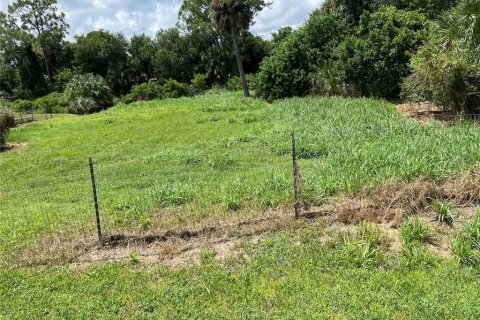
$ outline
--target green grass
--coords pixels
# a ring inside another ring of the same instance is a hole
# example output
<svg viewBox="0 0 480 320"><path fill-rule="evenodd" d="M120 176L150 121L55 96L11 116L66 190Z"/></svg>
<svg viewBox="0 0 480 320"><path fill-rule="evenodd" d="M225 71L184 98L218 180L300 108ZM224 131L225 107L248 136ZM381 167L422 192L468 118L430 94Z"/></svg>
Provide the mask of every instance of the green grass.
<svg viewBox="0 0 480 320"><path fill-rule="evenodd" d="M455 264L443 261L426 268L408 268L401 257L382 258L382 253L377 254L376 262L359 263L363 250L362 244L356 249L336 241L322 245L317 242L322 232L318 230L302 232L293 229L290 233L274 234L255 246L247 246L247 259L238 258L222 264L213 261L210 254L204 252L200 265L182 270L171 270L159 267L153 269L126 262L122 264L107 264L79 270L64 268L51 268L47 270L20 269L0 270L0 319L200 319L477 319L480 314L479 298L480 274L478 270L467 268L460 268Z"/></svg>
<svg viewBox="0 0 480 320"><path fill-rule="evenodd" d="M384 238L378 229L362 223L357 231L326 244L317 241L324 236L322 228L293 229L272 234L256 246L245 244L246 255L223 263L213 261L211 252L201 253L201 265L175 270L159 267L145 267L136 253L132 251L129 261L86 267L44 267L18 268L20 256L25 253L35 256L36 249L55 248L54 244L96 234L87 160L90 155L95 161L102 218L108 233L120 231L139 233L167 228L182 228L187 222L241 215L244 208L266 208L291 203L291 178L290 133L295 129L304 186L303 193L308 202L322 201L332 195L378 184L392 178L411 180L422 175L439 179L477 164L480 157L480 128L466 122L448 128L441 125L424 126L402 118L390 103L368 99L314 98L290 99L269 105L261 101L242 98L240 93L211 93L200 97L156 101L116 107L101 113L82 117L64 116L13 129L8 140L26 144L0 156L0 319L124 319L128 318L181 319L479 319L480 280L478 268L463 267L450 260L433 257L420 246L414 246L406 253L393 256L386 251ZM478 223L472 222L456 247L458 258L471 257L478 252ZM402 232L414 241L425 241L425 229L415 223Z"/></svg>
<svg viewBox="0 0 480 320"><path fill-rule="evenodd" d="M333 194L351 191L364 186L374 185L391 178L411 179L421 176L440 178L477 163L480 158L480 130L477 126L466 123L450 127L439 125L422 126L412 121L404 120L389 103L370 99L314 98L290 99L270 105L258 100L244 98L238 93L213 93L198 97L156 101L119 106L98 114L80 117L75 116L56 118L12 130L9 141L25 142L26 146L0 155L1 178L0 191L0 219L1 263L9 266L15 253L32 246L48 236L64 237L95 233L87 159L90 155L95 161L102 217L109 231L122 230L141 232L146 229L181 225L188 221L200 221L208 216L233 215L235 210L254 204L265 208L290 203L291 197L290 131L295 130L304 185L303 194L308 202L320 201ZM180 205L186 207L175 214L161 208Z"/></svg>

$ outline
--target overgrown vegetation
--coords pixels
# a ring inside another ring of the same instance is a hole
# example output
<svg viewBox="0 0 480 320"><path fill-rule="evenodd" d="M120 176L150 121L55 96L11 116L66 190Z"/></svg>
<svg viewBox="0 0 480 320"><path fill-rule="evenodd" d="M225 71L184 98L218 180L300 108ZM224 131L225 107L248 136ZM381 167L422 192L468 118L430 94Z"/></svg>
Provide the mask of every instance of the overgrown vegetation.
<svg viewBox="0 0 480 320"><path fill-rule="evenodd" d="M13 128L15 125L15 119L12 113L6 106L2 105L0 105L0 147L5 145L6 143L6 136L12 127ZM1 100L0 103L2 103Z"/></svg>
<svg viewBox="0 0 480 320"><path fill-rule="evenodd" d="M85 74L81 75L75 75L68 83L65 89L64 96L70 113L79 114L86 114L96 112L107 108L113 106L113 97L110 89L105 81L102 77L91 74Z"/></svg>
<svg viewBox="0 0 480 320"><path fill-rule="evenodd" d="M413 74L406 79L404 86L404 95L413 100L420 101L432 101L438 106L450 111L462 113L478 113L480 109L480 63L478 51L480 44L480 0L462 0L458 6L439 19L430 33L430 37L427 43L412 59Z"/></svg>
<svg viewBox="0 0 480 320"><path fill-rule="evenodd" d="M28 142L27 146L1 156L2 177L9 184L0 184L2 211L1 227L2 254L11 258L15 250L31 244L39 237L72 228L72 234L90 234L94 228L91 216L91 200L85 184L88 180L85 161L90 155L98 165L99 192L107 230L143 230L138 227L150 219L150 229L165 226L175 227L185 222L238 214L253 207L259 211L291 203L291 130L297 132L298 154L303 181L303 196L306 203L314 204L340 192L350 192L394 178L409 181L418 177L443 178L459 170L476 164L480 156L476 141L480 140L480 130L474 124L463 123L453 126L431 125L425 126L406 120L388 103L371 99L313 98L290 99L269 105L259 100L242 98L239 92L221 92L177 100L162 100L119 106L101 113L82 117L61 117L12 131L8 139L13 142ZM15 235L5 231L13 228L25 230ZM174 213L177 205L183 205L181 214ZM26 216L24 206L31 208Z"/></svg>
<svg viewBox="0 0 480 320"><path fill-rule="evenodd" d="M456 238L452 240L452 250L457 257L459 262L464 265L476 267L480 266L480 209L477 209L473 220L466 225L463 230L460 231Z"/></svg>

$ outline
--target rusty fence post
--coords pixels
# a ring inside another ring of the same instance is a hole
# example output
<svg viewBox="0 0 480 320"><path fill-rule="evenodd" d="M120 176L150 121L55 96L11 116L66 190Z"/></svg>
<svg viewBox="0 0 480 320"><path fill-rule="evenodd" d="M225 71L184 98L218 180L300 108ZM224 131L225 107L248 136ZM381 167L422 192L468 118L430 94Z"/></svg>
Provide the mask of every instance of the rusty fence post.
<svg viewBox="0 0 480 320"><path fill-rule="evenodd" d="M89 163L91 178L93 194L96 216L96 221L97 229L98 239L100 243L103 243L101 226L100 219L100 215L98 202L96 184L93 162L91 156L89 159Z"/></svg>
<svg viewBox="0 0 480 320"><path fill-rule="evenodd" d="M297 161L296 152L296 139L295 134L293 131L291 136L292 140L292 151L293 173L293 188L294 202L294 206L295 218L299 218L301 209L300 190L300 176L299 169Z"/></svg>

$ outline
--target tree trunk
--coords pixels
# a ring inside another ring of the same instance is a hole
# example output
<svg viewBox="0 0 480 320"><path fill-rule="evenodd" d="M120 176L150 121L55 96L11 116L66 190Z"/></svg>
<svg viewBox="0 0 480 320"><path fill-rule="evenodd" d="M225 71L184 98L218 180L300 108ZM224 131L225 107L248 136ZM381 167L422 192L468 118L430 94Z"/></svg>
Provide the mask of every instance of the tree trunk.
<svg viewBox="0 0 480 320"><path fill-rule="evenodd" d="M49 63L49 59L48 59L46 46L42 43L41 47L42 47L43 54L46 71L49 82L50 83L52 83L53 82L53 78L50 67Z"/></svg>
<svg viewBox="0 0 480 320"><path fill-rule="evenodd" d="M237 30L232 30L232 35L235 52L239 70L240 76L242 83L243 90L245 97L249 97L250 95L248 86L243 66L242 58L241 55L238 40L238 35L236 31Z"/></svg>

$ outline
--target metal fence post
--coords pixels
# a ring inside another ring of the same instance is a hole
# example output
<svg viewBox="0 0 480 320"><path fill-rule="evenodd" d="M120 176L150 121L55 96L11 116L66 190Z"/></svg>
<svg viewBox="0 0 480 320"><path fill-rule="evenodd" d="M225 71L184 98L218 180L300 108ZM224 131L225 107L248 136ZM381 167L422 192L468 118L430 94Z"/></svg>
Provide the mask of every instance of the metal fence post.
<svg viewBox="0 0 480 320"><path fill-rule="evenodd" d="M297 162L296 151L296 139L295 134L296 133L292 132L292 151L293 173L293 186L294 204L295 218L298 218L300 215L301 206L299 190L300 178L299 174L299 170Z"/></svg>
<svg viewBox="0 0 480 320"><path fill-rule="evenodd" d="M96 219L97 230L98 238L99 242L102 243L102 233L100 221L100 215L98 202L96 186L96 182L95 178L93 162L91 156L89 159L89 163L91 178L93 194L94 204L95 205Z"/></svg>

